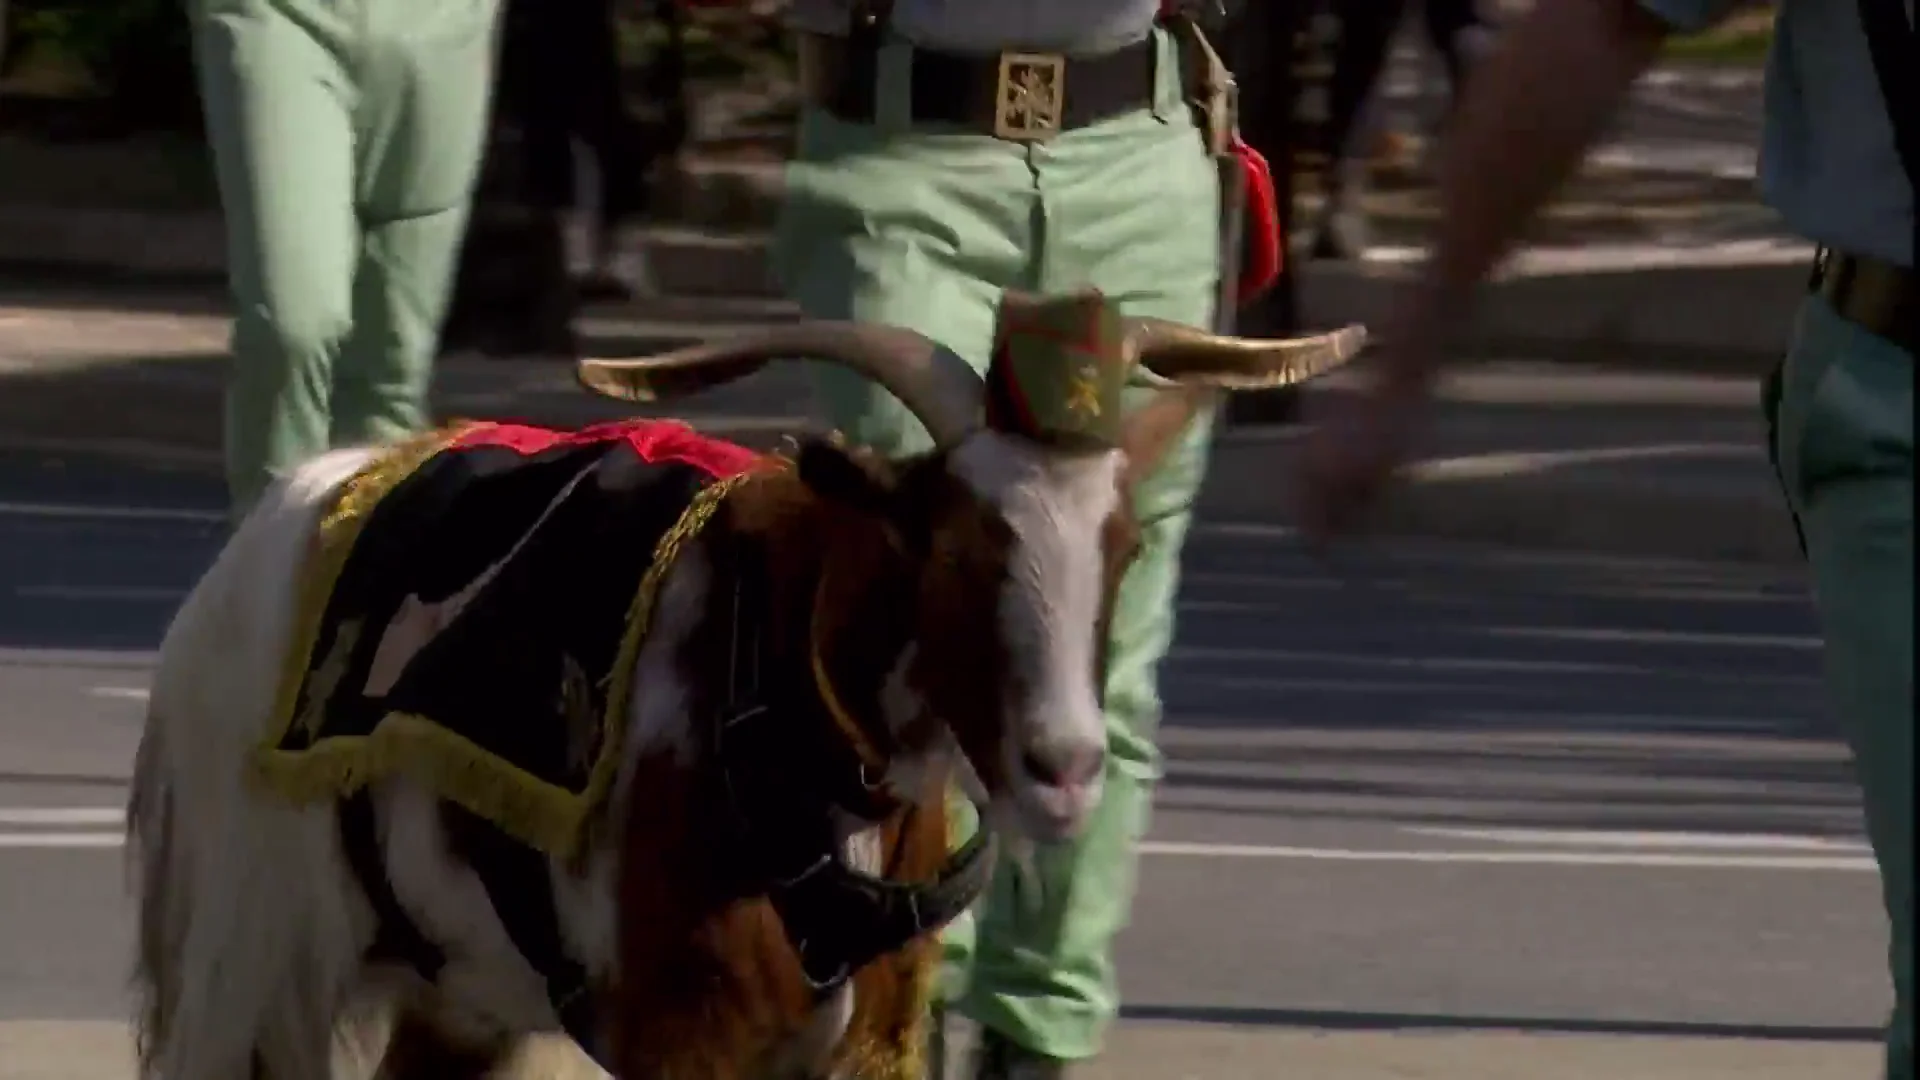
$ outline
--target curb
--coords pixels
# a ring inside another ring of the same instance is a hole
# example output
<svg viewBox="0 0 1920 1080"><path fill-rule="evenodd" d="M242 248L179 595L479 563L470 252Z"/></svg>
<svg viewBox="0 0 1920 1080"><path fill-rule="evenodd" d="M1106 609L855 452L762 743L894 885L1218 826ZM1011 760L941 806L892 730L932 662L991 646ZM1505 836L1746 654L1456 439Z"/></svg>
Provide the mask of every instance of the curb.
<svg viewBox="0 0 1920 1080"><path fill-rule="evenodd" d="M1798 242L1764 240L1699 244L1654 250L1644 247L1531 249L1482 290L1473 326L1460 346L1481 357L1544 356L1579 363L1757 373L1779 355L1789 339L1812 248ZM0 207L0 265L26 277L38 273L155 277L206 283L224 275L223 229L217 214L162 216L107 210L61 211ZM766 233L669 224L649 231L645 252L663 292L686 297L777 297L781 292L768 266ZM1415 253L1400 251L1358 266L1309 263L1301 271L1301 305L1317 323L1381 323L1393 300L1393 286ZM679 184L682 221L736 220L770 204L767 171L713 167L708 176Z"/></svg>
<svg viewBox="0 0 1920 1080"><path fill-rule="evenodd" d="M1410 468L1362 530L1363 535L1385 538L1417 538L1633 557L1794 567L1802 564L1790 519L1758 448L1725 483L1662 482L1645 476L1611 480L1500 461L1511 455L1493 454L1418 462ZM1270 436L1241 437L1229 429L1217 439L1208 480L1197 507L1201 521L1270 528L1287 527L1293 519L1290 448Z"/></svg>
<svg viewBox="0 0 1920 1080"><path fill-rule="evenodd" d="M1799 563L1791 524L1772 486L1758 446L1749 457L1736 455L1733 467L1691 484L1638 473L1609 475L1592 454L1532 455L1485 452L1416 466L1368 529L1375 536L1440 539L1623 555L1787 565ZM102 456L135 464L216 473L220 472L221 360L188 358L136 364L102 363L0 370L0 449L56 458ZM443 364L433 397L436 416L489 416L555 426L575 426L628 415L634 410L576 392L568 372L549 363L451 358ZM1227 428L1220 434L1197 510L1201 522L1283 531L1293 519L1290 431ZM783 436L813 428L806 412L811 395L803 368L789 364L667 410L712 432L762 449L777 446Z"/></svg>
<svg viewBox="0 0 1920 1080"><path fill-rule="evenodd" d="M1457 348L1477 358L1551 357L1555 362L1758 375L1782 355L1791 336L1813 249L1801 243L1762 241L1657 251L1639 248L1534 249L1517 258L1499 278L1482 287L1473 324ZM1387 316L1405 268L1390 263L1358 267L1310 266L1303 271L1300 304L1319 323L1359 322L1379 327Z"/></svg>

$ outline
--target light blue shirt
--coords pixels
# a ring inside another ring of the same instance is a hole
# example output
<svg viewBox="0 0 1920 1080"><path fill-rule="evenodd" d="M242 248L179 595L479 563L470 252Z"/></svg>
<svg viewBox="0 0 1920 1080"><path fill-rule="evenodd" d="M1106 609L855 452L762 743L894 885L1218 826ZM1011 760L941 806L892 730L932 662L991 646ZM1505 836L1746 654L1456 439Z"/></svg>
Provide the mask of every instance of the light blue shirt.
<svg viewBox="0 0 1920 1080"><path fill-rule="evenodd" d="M1914 266L1915 194L1898 157L1886 103L1877 80L1855 0L1780 0L1765 82L1765 115L1759 171L1762 198L1797 232L1816 243L1909 266ZM1738 0L1640 0L1641 5L1681 31L1702 30L1739 5Z"/></svg>

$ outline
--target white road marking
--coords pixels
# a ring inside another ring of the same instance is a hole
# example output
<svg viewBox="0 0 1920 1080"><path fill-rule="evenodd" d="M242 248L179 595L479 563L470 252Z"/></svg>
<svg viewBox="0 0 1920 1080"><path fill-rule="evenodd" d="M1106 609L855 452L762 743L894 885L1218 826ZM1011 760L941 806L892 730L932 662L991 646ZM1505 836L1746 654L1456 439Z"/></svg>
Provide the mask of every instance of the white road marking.
<svg viewBox="0 0 1920 1080"><path fill-rule="evenodd" d="M1622 629L1567 627L1495 627L1483 627L1479 632L1495 637L1598 643L1671 644L1754 648L1759 647L1818 651L1823 644L1818 635L1768 635L1764 634L1685 632L1654 629Z"/></svg>
<svg viewBox="0 0 1920 1080"><path fill-rule="evenodd" d="M1146 840L1140 854L1159 857L1372 863L1467 864L1834 872L1875 872L1876 862L1867 854L1838 854L1863 850L1857 845L1809 838L1693 834L1687 838L1704 847L1830 852L1826 854L1718 854L1669 851L1425 850L1363 849ZM109 849L124 846L125 836L117 828L113 831L70 831L0 832L0 849ZM121 811L99 807L0 808L0 826L120 825ZM1439 830L1408 827L1407 832L1474 838L1498 836L1541 843L1564 843L1581 834L1534 830ZM1629 847L1628 841L1657 834L1603 833L1584 833L1584 840L1599 846ZM1667 834L1644 845L1677 847L1682 834Z"/></svg>
<svg viewBox="0 0 1920 1080"><path fill-rule="evenodd" d="M1420 826L1407 826L1400 830L1409 834L1456 840L1470 840L1521 845L1640 849L1645 850L1678 849L1840 853L1866 855L1872 849L1863 842L1822 837L1769 834L1537 829L1476 829Z"/></svg>
<svg viewBox="0 0 1920 1080"><path fill-rule="evenodd" d="M220 524L226 522L226 515L222 512L178 507L147 507L15 502L0 501L0 515L54 519L83 519L184 522L200 524Z"/></svg>
<svg viewBox="0 0 1920 1080"><path fill-rule="evenodd" d="M94 850L119 848L124 846L125 838L122 833L90 832L59 833L55 832L0 832L0 849L90 849Z"/></svg>
<svg viewBox="0 0 1920 1080"><path fill-rule="evenodd" d="M1367 863L1466 864L1826 872L1874 873L1877 864L1867 856L1726 855L1618 852L1411 850L1380 850L1150 841L1141 844L1142 855L1166 857ZM109 849L122 847L126 840L120 832L0 832L0 849Z"/></svg>
<svg viewBox="0 0 1920 1080"><path fill-rule="evenodd" d="M88 694L94 697L119 700L148 701L151 692L146 688L134 687L98 686L89 689Z"/></svg>
<svg viewBox="0 0 1920 1080"><path fill-rule="evenodd" d="M1147 856L1373 863L1464 864L1743 870L1856 872L1874 872L1878 868L1872 858L1863 856L1788 856L1688 854L1613 851L1609 852L1428 850L1376 850L1159 841L1143 842L1140 853Z"/></svg>
<svg viewBox="0 0 1920 1080"><path fill-rule="evenodd" d="M18 585L14 590L15 595L24 599L41 599L83 601L138 602L174 602L182 599L186 593L185 589L166 587L123 587L64 585Z"/></svg>
<svg viewBox="0 0 1920 1080"><path fill-rule="evenodd" d="M1225 589L1242 590L1249 588L1264 588L1278 590L1300 590L1321 592L1336 591L1343 587L1341 582L1327 577L1276 573L1196 570L1182 573L1183 584L1196 589L1207 586L1217 586Z"/></svg>
<svg viewBox="0 0 1920 1080"><path fill-rule="evenodd" d="M1174 646L1166 656L1173 663L1207 662L1263 665L1269 670L1286 665L1310 665L1317 672L1375 669L1453 674L1500 674L1653 676L1690 683L1796 687L1812 683L1815 676L1709 671L1677 661L1668 663L1520 658L1497 656L1389 655L1280 647ZM1216 686L1257 686L1273 681L1271 677L1237 674L1207 676Z"/></svg>
<svg viewBox="0 0 1920 1080"><path fill-rule="evenodd" d="M0 826L120 826L124 821L124 811L119 807L0 807Z"/></svg>

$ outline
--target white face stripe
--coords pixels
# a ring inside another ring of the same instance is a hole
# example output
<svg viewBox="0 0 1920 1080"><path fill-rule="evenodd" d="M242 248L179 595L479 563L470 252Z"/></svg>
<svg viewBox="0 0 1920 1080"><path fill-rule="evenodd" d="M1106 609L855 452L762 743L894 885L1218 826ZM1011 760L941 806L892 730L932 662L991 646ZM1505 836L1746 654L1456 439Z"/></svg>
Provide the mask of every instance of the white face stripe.
<svg viewBox="0 0 1920 1080"><path fill-rule="evenodd" d="M984 500L999 509L1015 536L999 615L1018 683L1026 692L1011 720L1017 740L1105 745L1105 726L1094 679L1104 584L1102 537L1107 519L1120 508L1122 452L1063 455L993 431L975 433L952 452L953 471Z"/></svg>

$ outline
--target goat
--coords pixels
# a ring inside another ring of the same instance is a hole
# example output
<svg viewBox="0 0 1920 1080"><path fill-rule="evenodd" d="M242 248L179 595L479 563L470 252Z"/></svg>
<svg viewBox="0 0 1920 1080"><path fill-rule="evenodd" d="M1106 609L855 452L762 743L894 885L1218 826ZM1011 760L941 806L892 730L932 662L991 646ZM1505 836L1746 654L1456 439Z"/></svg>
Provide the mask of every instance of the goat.
<svg viewBox="0 0 1920 1080"><path fill-rule="evenodd" d="M577 435L480 425L391 447L332 450L290 471L239 525L165 633L131 786L128 827L139 891L140 1060L148 1080L323 1080L338 1042L373 1039L379 1018L392 1020L378 1075L388 1080L481 1078L532 1034L562 1031L622 1080L853 1076L915 1080L935 929L977 894L989 843L1036 844L1073 836L1100 795L1105 745L1099 672L1108 609L1136 544L1128 492L1218 391L1298 381L1347 361L1365 339L1360 327L1282 343L1221 338L1159 321L1127 319L1093 292L1048 298L1007 295L987 377L915 333L891 327L808 322L638 360L582 360L577 375L590 390L630 402L698 391L795 355L843 365L885 386L925 424L935 448L898 463L829 440L807 440L789 460L721 447L722 463L676 498L683 511L642 579L647 611L611 669L600 759L612 763L576 833L542 843L459 807L466 780L421 754L376 770L365 756L331 788L262 790L278 724L291 715L286 676L317 619L306 605L337 526L428 497L369 494L373 478L448 459L478 442L647 444L655 460L701 448L684 426L644 421ZM391 619L414 637L391 657L392 628L365 669L364 697L396 724L399 679L424 662L421 643L459 632L510 662L473 614L510 587L528 604L589 603L571 575L614 571L631 547L518 556L524 537L468 589L406 598ZM531 900L548 911L550 945L582 973L565 995L507 916ZM950 853L943 800L956 785L983 808L981 836ZM349 567L377 586L407 544L430 544L442 513L420 510L415 538ZM431 943L432 971L382 950L400 930ZM1120 390L1143 368L1163 387L1123 418ZM543 740L568 734L551 717L512 717L508 729ZM489 878L477 854L505 843L515 873ZM357 860L346 808L358 800L365 843ZM498 680L470 665L449 682ZM525 532L536 541L558 499Z"/></svg>

